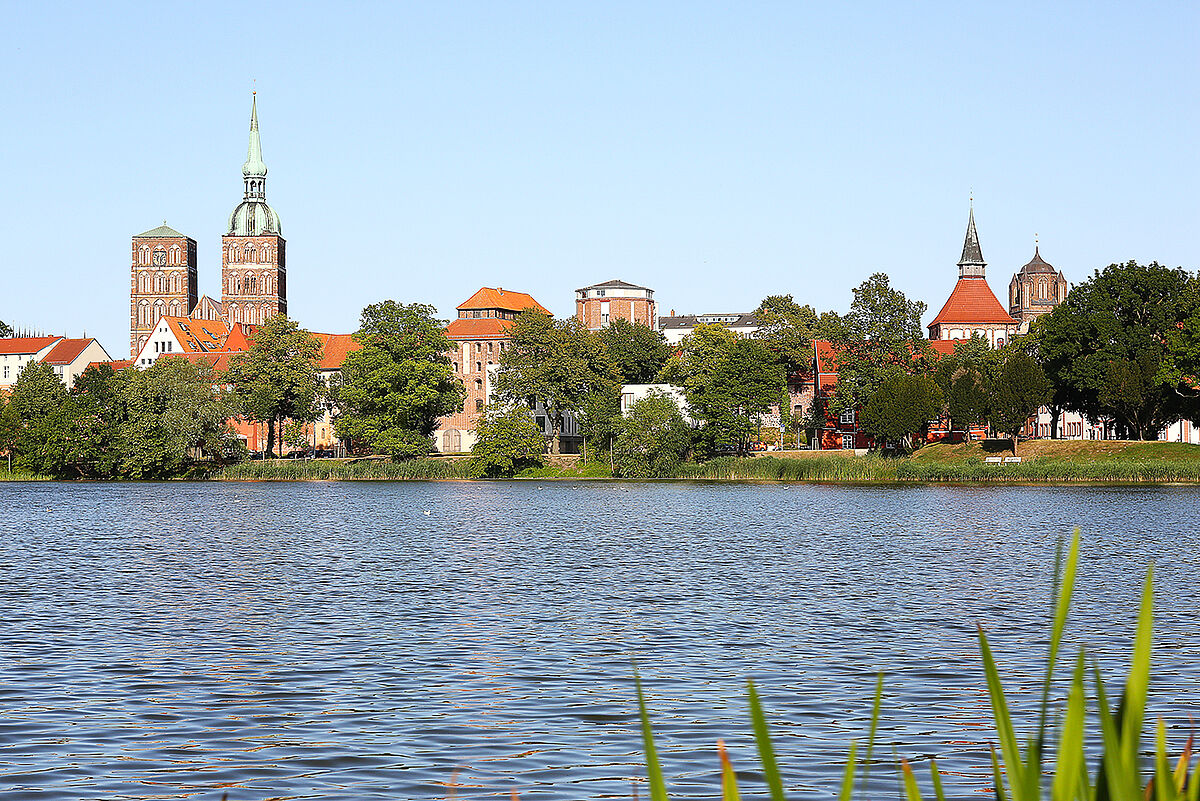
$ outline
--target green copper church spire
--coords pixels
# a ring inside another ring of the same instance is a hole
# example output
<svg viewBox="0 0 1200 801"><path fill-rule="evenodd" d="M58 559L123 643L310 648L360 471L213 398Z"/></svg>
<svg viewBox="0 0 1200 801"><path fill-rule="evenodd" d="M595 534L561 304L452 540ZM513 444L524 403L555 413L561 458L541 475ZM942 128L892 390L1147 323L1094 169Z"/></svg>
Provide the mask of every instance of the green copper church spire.
<svg viewBox="0 0 1200 801"><path fill-rule="evenodd" d="M243 165L242 172L245 177L265 177L267 173L267 167L263 161L256 106L256 92L252 97L252 108L247 161Z"/></svg>
<svg viewBox="0 0 1200 801"><path fill-rule="evenodd" d="M252 97L252 106L247 161L243 164L244 199L235 209L230 218L228 235L240 236L281 235L279 216L267 205L265 198L265 179L268 171L262 157L255 93Z"/></svg>

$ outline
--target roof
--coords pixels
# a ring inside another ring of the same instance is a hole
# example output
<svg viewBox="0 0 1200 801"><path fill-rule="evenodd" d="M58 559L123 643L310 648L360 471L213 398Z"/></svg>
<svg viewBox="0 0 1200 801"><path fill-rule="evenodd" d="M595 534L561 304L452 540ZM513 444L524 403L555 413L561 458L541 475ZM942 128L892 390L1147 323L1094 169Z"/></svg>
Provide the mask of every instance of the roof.
<svg viewBox="0 0 1200 801"><path fill-rule="evenodd" d="M549 314L551 313L528 294L499 288L482 287L466 301L456 308L460 310L489 309L498 309L507 311L520 312L530 308Z"/></svg>
<svg viewBox="0 0 1200 801"><path fill-rule="evenodd" d="M229 337L230 331L222 320L193 320L187 317L166 317L160 318L167 323L184 353L202 353L226 350L226 341Z"/></svg>
<svg viewBox="0 0 1200 801"><path fill-rule="evenodd" d="M718 324L730 327L756 327L759 323L753 313L712 313L714 314L687 315L659 317L659 330L693 328L697 325L704 324Z"/></svg>
<svg viewBox="0 0 1200 801"><path fill-rule="evenodd" d="M43 336L41 337L28 337L6 338L0 339L0 355L34 354L62 338L55 336Z"/></svg>
<svg viewBox="0 0 1200 801"><path fill-rule="evenodd" d="M468 318L452 320L446 329L447 336L451 339L498 339L507 337L507 330L513 321L499 318Z"/></svg>
<svg viewBox="0 0 1200 801"><path fill-rule="evenodd" d="M212 368L214 373L220 373L227 372L229 368L229 358L236 354L232 352L216 352L212 353L181 353L163 354L159 359L182 358L194 364L205 364Z"/></svg>
<svg viewBox="0 0 1200 801"><path fill-rule="evenodd" d="M105 361L89 362L88 369L95 367L108 366L113 370L118 372L127 368L133 364L133 360L119 360Z"/></svg>
<svg viewBox="0 0 1200 801"><path fill-rule="evenodd" d="M575 291L585 291L590 289L607 288L619 288L634 289L650 291L648 287L640 286L625 282L619 279L615 279L605 282L596 284L578 289Z"/></svg>
<svg viewBox="0 0 1200 801"><path fill-rule="evenodd" d="M312 335L319 340L322 346L322 352L321 359L318 365L319 370L336 370L341 368L348 354L360 349L362 345L354 339L353 334L331 334L316 333Z"/></svg>
<svg viewBox="0 0 1200 801"><path fill-rule="evenodd" d="M163 224L138 235L139 238L178 238L191 239L187 235L183 234L168 226L167 226L164 220Z"/></svg>
<svg viewBox="0 0 1200 801"><path fill-rule="evenodd" d="M241 351L248 350L251 344L251 340L256 327L245 323L234 323L228 335L224 341L222 349L226 351Z"/></svg>
<svg viewBox="0 0 1200 801"><path fill-rule="evenodd" d="M91 343L96 341L92 338L62 338L42 360L44 363L58 365L68 365L75 361Z"/></svg>
<svg viewBox="0 0 1200 801"><path fill-rule="evenodd" d="M928 327L939 325L999 325L1016 326L1018 322L1006 312L999 302L985 279L981 277L965 277L958 280L950 296L941 310Z"/></svg>
<svg viewBox="0 0 1200 801"><path fill-rule="evenodd" d="M1055 268L1041 258L1038 247L1035 244L1035 253L1031 261L1022 267L1019 272L1020 274L1039 273L1056 273Z"/></svg>
<svg viewBox="0 0 1200 801"><path fill-rule="evenodd" d="M958 263L960 267L966 265L974 265L985 266L986 263L983 258L974 220L972 207L969 216L969 220L961 258Z"/></svg>

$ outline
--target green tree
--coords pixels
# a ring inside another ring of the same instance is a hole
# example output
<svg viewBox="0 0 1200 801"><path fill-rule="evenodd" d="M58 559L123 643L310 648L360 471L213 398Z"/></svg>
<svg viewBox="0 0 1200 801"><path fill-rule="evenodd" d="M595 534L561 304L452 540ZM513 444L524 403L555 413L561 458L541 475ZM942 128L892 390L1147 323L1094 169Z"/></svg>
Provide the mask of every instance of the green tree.
<svg viewBox="0 0 1200 801"><path fill-rule="evenodd" d="M3 321L0 321L0 338L9 338L13 336L13 331L11 327Z"/></svg>
<svg viewBox="0 0 1200 801"><path fill-rule="evenodd" d="M57 475L63 461L62 450L67 440L67 410L68 391L49 365L31 360L20 371L5 408L5 435L12 450L14 466L30 472L46 475Z"/></svg>
<svg viewBox="0 0 1200 801"><path fill-rule="evenodd" d="M1052 402L1094 418L1114 417L1119 426L1135 437L1153 439L1163 426L1180 417L1197 415L1194 397L1187 380L1190 369L1185 343L1190 320L1197 310L1194 278L1181 269L1170 269L1155 263L1143 266L1131 261L1123 264L1111 264L1077 287L1051 313L1043 316L1036 325L1038 357L1052 386ZM1111 381L1119 379L1122 387L1114 388Z"/></svg>
<svg viewBox="0 0 1200 801"><path fill-rule="evenodd" d="M340 413L335 422L338 437L366 445L375 451L399 459L428 454L433 448L432 436L439 417L461 411L467 390L454 375L448 355L455 345L445 336L443 322L433 318L434 307L418 304L405 305L389 300L364 308L360 328L354 337L363 347L347 356L342 369L342 379L336 400Z"/></svg>
<svg viewBox="0 0 1200 801"><path fill-rule="evenodd" d="M499 404L493 403L486 408L475 424L476 441L472 447L473 458L480 474L492 477L510 477L523 468L545 465L545 435L537 425L531 410L523 403Z"/></svg>
<svg viewBox="0 0 1200 801"><path fill-rule="evenodd" d="M89 366L76 380L63 407L63 431L65 439L59 452L61 461L55 474L62 477L104 479L118 476L123 457L119 425L125 414L125 405L117 375L110 365Z"/></svg>
<svg viewBox="0 0 1200 801"><path fill-rule="evenodd" d="M830 406L837 414L869 400L884 379L890 377L898 370L912 374L930 371L932 356L924 336L920 320L927 306L922 302L909 300L899 291L892 288L887 274L877 273L855 289L849 313L837 320L823 318L823 324L830 329L837 352L838 384Z"/></svg>
<svg viewBox="0 0 1200 801"><path fill-rule="evenodd" d="M1017 435L1031 416L1051 398L1051 385L1040 365L1029 355L1019 350L1006 351L993 386L989 403L991 420L996 429L1011 436L1014 456L1017 448Z"/></svg>
<svg viewBox="0 0 1200 801"><path fill-rule="evenodd" d="M819 318L812 306L796 304L791 294L767 296L753 313L758 323L758 329L752 336L763 342L789 373L809 368L812 360L812 340Z"/></svg>
<svg viewBox="0 0 1200 801"><path fill-rule="evenodd" d="M320 342L295 322L282 315L274 315L255 331L249 349L231 357L226 379L232 386L240 414L244 419L267 423L268 429L267 454L275 454L276 433L286 419L302 423L314 421L320 414L321 384L317 368L321 353Z"/></svg>
<svg viewBox="0 0 1200 801"><path fill-rule="evenodd" d="M617 474L623 477L648 477L657 478L674 476L688 452L690 443L690 430L674 399L660 392L652 391L646 397L633 404L626 415L614 422L617 432L613 447L613 457Z"/></svg>
<svg viewBox="0 0 1200 801"><path fill-rule="evenodd" d="M509 326L510 344L501 355L501 367L494 387L499 399L511 402L538 400L544 405L552 427L552 453L560 453L560 440L566 413L580 415L587 407L589 399L599 393L613 394L620 380L601 339L586 329L575 317L560 322L536 310L525 310ZM585 435L593 434L585 429Z"/></svg>
<svg viewBox="0 0 1200 801"><path fill-rule="evenodd" d="M653 382L672 352L662 333L645 325L618 318L599 331L599 337L607 351L609 361L622 382L628 384L644 384Z"/></svg>
<svg viewBox="0 0 1200 801"><path fill-rule="evenodd" d="M935 418L942 409L943 399L942 392L932 377L928 375L908 375L898 370L891 375L884 378L863 407L860 417L863 429L874 436L879 444L895 442L903 449L909 449L915 444L914 435L926 431L931 420Z"/></svg>
<svg viewBox="0 0 1200 801"><path fill-rule="evenodd" d="M126 369L115 378L120 388L124 415L118 426L121 448L120 474L134 479L161 479L179 476L205 458L220 463L237 457L243 448L227 423L237 410L220 385L220 380L206 364L196 365L182 358L165 357L144 370Z"/></svg>
<svg viewBox="0 0 1200 801"><path fill-rule="evenodd" d="M781 398L784 387L783 369L776 357L761 340L743 338L721 325L699 325L682 341L680 350L669 360L660 377L664 381L683 387L692 417L700 423L698 448L705 456L726 450L747 453L757 426L757 421Z"/></svg>
<svg viewBox="0 0 1200 801"><path fill-rule="evenodd" d="M974 335L971 339L955 344L954 352L937 360L934 364L933 376L943 394L945 401L945 410L950 419L951 432L956 428L961 429L968 438L970 430L987 419L990 390L998 364L998 354L981 335Z"/></svg>

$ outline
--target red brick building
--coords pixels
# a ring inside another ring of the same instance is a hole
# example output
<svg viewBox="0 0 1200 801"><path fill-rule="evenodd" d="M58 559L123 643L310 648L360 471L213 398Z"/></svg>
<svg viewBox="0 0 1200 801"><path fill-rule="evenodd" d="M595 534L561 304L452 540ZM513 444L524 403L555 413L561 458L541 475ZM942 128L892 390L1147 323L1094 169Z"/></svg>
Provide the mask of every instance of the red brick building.
<svg viewBox="0 0 1200 801"><path fill-rule="evenodd" d="M138 353L161 318L168 316L187 316L197 303L197 245L195 240L171 228L165 223L132 238L131 253L131 282L130 353L132 358Z"/></svg>
<svg viewBox="0 0 1200 801"><path fill-rule="evenodd" d="M612 320L622 319L641 324L653 329L657 327L656 307L653 290L616 279L576 290L576 317L590 330L599 330L609 325Z"/></svg>
<svg viewBox="0 0 1200 801"><path fill-rule="evenodd" d="M483 287L457 308L458 316L447 325L446 334L457 346L450 356L456 376L463 381L467 393L463 412L440 418L435 440L436 448L443 453L457 453L469 451L474 441L474 425L490 398L494 374L502 353L509 343L507 331L510 321L527 308L551 315L549 311L528 294L499 288Z"/></svg>

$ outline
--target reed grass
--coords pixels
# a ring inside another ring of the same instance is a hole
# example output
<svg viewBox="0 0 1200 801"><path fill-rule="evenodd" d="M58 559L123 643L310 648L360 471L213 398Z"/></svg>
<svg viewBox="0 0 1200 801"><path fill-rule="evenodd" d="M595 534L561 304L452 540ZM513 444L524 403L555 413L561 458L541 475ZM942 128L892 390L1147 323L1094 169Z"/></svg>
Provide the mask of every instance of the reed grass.
<svg viewBox="0 0 1200 801"><path fill-rule="evenodd" d="M1148 767L1143 763L1143 731L1150 674L1153 619L1153 567L1148 572L1143 586L1129 672L1115 712L1097 667L1093 667L1091 681L1096 710L1090 718L1088 712L1086 655L1082 648L1073 661L1070 686L1064 710L1051 710L1049 700L1075 581L1079 555L1079 533L1077 529L1064 563L1061 548L1056 563L1050 638L1037 721L1023 741L1010 714L1000 675L985 632L980 627L978 637L999 749L991 748L994 782L991 797L1005 801L1200 801L1200 763L1193 764L1193 738L1189 740L1172 768L1162 719L1158 719ZM786 801L782 777L774 755L764 712L752 682L746 683L752 728L761 767L771 801ZM838 797L842 801L862 796L866 773L870 768L880 713L881 677L876 692L865 758L859 762L857 742L851 742ZM636 686L652 801L668 801L667 789L655 748L652 727L639 680ZM922 782L905 758L895 758L904 801L922 801ZM739 801L734 769L720 743L717 749L722 801ZM926 794L939 801L947 797L936 762L931 759ZM1100 756L1089 764L1085 743L1099 734Z"/></svg>
<svg viewBox="0 0 1200 801"><path fill-rule="evenodd" d="M210 478L214 480L239 481L250 480L273 481L334 480L435 480L474 478L477 474L471 459L424 458L397 462L382 460L276 460L250 461L228 466L212 474Z"/></svg>

